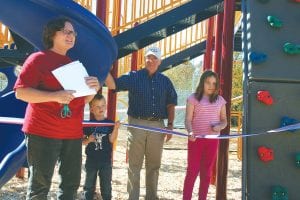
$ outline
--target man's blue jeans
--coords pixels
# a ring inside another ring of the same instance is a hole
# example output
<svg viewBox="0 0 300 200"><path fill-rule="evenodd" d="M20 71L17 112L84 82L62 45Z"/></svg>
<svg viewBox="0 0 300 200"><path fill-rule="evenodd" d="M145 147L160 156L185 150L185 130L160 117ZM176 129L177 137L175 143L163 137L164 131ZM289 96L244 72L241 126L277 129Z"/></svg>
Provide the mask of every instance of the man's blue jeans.
<svg viewBox="0 0 300 200"><path fill-rule="evenodd" d="M84 194L85 200L93 200L93 199L97 177L97 172L99 177L101 195L103 200L111 200L112 196L112 188L111 184L112 178L112 166L108 164L100 167L99 168L91 166L86 165L86 178L84 186Z"/></svg>
<svg viewBox="0 0 300 200"><path fill-rule="evenodd" d="M27 156L30 174L26 200L47 200L47 196L51 186L51 182L55 166L58 161L59 168L59 175L61 180L57 194L57 199L62 200L72 200L76 198L78 188L80 184L82 155L82 143L81 139L67 140L45 138L27 133L26 142L28 150Z"/></svg>

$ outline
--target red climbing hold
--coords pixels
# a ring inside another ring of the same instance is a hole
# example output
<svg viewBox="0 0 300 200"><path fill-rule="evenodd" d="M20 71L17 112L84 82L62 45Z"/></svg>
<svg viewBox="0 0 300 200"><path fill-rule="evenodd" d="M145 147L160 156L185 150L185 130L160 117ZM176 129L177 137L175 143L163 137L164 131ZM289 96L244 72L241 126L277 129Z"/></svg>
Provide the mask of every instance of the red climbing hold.
<svg viewBox="0 0 300 200"><path fill-rule="evenodd" d="M269 91L262 90L264 91L258 91L257 94L257 100L262 102L267 105L272 105L273 103L273 99Z"/></svg>
<svg viewBox="0 0 300 200"><path fill-rule="evenodd" d="M274 160L274 158L273 149L265 147L266 146L260 146L258 149L258 155L261 161L266 162L268 162Z"/></svg>

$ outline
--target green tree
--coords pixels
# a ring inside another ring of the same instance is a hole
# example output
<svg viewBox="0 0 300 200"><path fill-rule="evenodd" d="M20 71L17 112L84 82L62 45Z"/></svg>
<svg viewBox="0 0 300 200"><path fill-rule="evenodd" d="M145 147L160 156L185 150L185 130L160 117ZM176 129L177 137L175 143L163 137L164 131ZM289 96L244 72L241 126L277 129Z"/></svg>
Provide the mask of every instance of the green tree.
<svg viewBox="0 0 300 200"><path fill-rule="evenodd" d="M243 101L242 103L243 87L243 76L242 61L240 57L241 53L239 52L234 52L234 57L232 73L233 80L232 81L232 98L235 99L239 99L232 101L232 103L231 110L236 111L242 111L242 107ZM236 98L239 97L241 98Z"/></svg>
<svg viewBox="0 0 300 200"><path fill-rule="evenodd" d="M194 72L194 68L191 62L185 62L171 69L164 72L165 75L169 77L177 90L191 90L192 80L193 82L192 77Z"/></svg>
<svg viewBox="0 0 300 200"><path fill-rule="evenodd" d="M194 92L192 87L198 84L199 77L195 76L196 70L194 69L200 68L200 72L202 68L201 66L193 66L192 62L187 61L187 62L181 64L164 72L164 74L170 78L176 89L184 98L190 93ZM231 110L236 111L242 111L242 107L243 101L242 103L243 87L243 74L241 52L234 52L233 56L233 60L232 79L232 98L238 100L233 100L232 103Z"/></svg>

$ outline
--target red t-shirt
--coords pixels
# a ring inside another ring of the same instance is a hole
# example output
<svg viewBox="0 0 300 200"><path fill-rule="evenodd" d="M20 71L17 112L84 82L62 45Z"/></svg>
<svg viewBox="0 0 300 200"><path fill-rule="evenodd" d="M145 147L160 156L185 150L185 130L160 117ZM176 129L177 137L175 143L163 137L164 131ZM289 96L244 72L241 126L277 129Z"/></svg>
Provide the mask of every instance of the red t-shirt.
<svg viewBox="0 0 300 200"><path fill-rule="evenodd" d="M84 106L84 97L80 97L70 101L69 107L72 113L71 118L61 118L60 113L63 105L57 102L33 103L29 103L26 110L22 131L29 134L33 134L49 138L62 139L77 139L82 138L82 125ZM63 89L57 80L53 75L51 71L72 61L69 57L61 55L49 50L39 52L34 53L28 57L24 64L21 72L15 84L14 89L19 88L24 88L29 87L45 91L58 91Z"/></svg>

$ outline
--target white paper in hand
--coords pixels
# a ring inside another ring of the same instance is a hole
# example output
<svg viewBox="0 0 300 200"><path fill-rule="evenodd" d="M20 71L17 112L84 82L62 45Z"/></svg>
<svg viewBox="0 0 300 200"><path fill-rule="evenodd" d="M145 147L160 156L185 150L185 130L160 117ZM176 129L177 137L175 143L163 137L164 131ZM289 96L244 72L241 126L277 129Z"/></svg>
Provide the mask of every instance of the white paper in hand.
<svg viewBox="0 0 300 200"><path fill-rule="evenodd" d="M82 64L82 63L78 61L75 61L68 64L62 66L52 71L53 74L65 90L72 90L76 91L76 92L72 94L76 97L86 96L96 94L96 90L94 89L89 88L85 81L85 77L89 76L85 68Z"/></svg>

